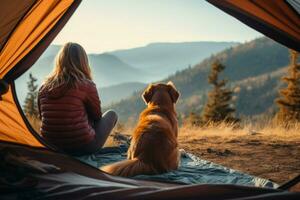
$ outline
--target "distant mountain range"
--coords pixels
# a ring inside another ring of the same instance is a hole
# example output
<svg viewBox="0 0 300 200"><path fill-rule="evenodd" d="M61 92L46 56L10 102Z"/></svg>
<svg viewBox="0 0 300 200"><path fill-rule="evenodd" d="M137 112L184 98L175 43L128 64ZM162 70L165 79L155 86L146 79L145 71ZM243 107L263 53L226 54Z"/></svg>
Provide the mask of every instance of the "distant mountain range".
<svg viewBox="0 0 300 200"><path fill-rule="evenodd" d="M193 65L197 64L205 58L213 54L221 51L227 48L240 44L236 42L182 42L180 43L153 43L146 46L131 49L114 51L109 53L118 57L124 61L137 69L141 69L151 74L155 75L155 79L149 81L155 81L160 80L168 76L176 71L181 70Z"/></svg>
<svg viewBox="0 0 300 200"><path fill-rule="evenodd" d="M199 62L204 58L224 49L239 44L235 42L189 42L187 43L155 43L142 47L132 49L115 51L101 54L88 54L89 60L92 70L94 81L99 88L105 87L106 88L102 91L105 104L111 103L118 99L122 99L131 95L138 87L142 87L140 83L145 83L157 81L170 75L181 69L188 67L188 65ZM38 78L38 84L40 85L47 75L52 71L55 57L62 46L56 45L51 45L43 54L35 64L23 75L16 81L18 96L21 103L23 102L27 93L27 83L29 73L31 73ZM119 92L125 88L127 89L121 92Z"/></svg>
<svg viewBox="0 0 300 200"><path fill-rule="evenodd" d="M118 84L130 82L148 82L151 78L150 74L145 72L141 69L137 69L126 63L117 57L113 55L105 53L106 54L92 54L88 56L89 58L90 65L92 69L93 78L95 82L98 87L106 87Z"/></svg>
<svg viewBox="0 0 300 200"><path fill-rule="evenodd" d="M147 84L143 83L135 82L131 82L129 83L124 83L116 85L100 88L99 89L99 93L101 98L101 102L102 106L107 106L113 103L119 102L119 101L127 98L145 88L146 88Z"/></svg>
<svg viewBox="0 0 300 200"><path fill-rule="evenodd" d="M278 95L278 89L284 84L279 80L286 72L289 59L288 49L270 39L263 37L225 50L207 58L200 63L176 73L176 74L162 80L164 82L170 80L174 82L181 94L180 100L177 105L177 111L182 116L186 115L192 112L200 113L207 97L207 92L212 88L207 82L207 77L209 73L212 62L218 59L227 67L221 77L229 80L230 86L236 90L236 102L237 112L239 116L259 115L266 112L270 112L275 109L274 100ZM127 99L114 104L110 106L118 112L121 120L136 119L138 115L145 106L140 97L142 90Z"/></svg>

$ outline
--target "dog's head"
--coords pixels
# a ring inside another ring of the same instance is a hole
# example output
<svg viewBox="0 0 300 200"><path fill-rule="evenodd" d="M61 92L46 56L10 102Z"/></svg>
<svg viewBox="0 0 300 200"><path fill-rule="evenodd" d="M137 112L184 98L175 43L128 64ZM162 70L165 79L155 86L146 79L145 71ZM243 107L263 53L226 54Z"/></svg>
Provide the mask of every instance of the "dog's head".
<svg viewBox="0 0 300 200"><path fill-rule="evenodd" d="M149 84L148 86L145 90L142 95L142 97L145 103L147 104L152 101L152 98L156 95L165 96L165 94L169 94L168 95L173 104L175 104L177 101L180 95L175 86L170 80L167 84L160 83L156 84Z"/></svg>

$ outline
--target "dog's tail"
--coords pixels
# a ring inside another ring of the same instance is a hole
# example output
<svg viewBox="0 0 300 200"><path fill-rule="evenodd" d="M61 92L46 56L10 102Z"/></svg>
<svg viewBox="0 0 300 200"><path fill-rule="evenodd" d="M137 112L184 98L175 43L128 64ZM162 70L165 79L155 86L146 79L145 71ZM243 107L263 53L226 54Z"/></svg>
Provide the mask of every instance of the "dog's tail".
<svg viewBox="0 0 300 200"><path fill-rule="evenodd" d="M131 177L140 174L151 174L155 173L155 168L154 170L151 166L144 163L137 159L133 159L131 160L126 160L122 161L109 165L105 166L100 168L101 170L113 175L118 176L127 177Z"/></svg>

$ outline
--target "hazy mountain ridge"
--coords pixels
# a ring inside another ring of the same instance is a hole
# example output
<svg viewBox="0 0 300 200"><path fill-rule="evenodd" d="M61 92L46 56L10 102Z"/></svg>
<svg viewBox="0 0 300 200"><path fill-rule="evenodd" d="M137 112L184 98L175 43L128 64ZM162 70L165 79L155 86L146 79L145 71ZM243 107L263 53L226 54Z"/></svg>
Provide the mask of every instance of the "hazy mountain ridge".
<svg viewBox="0 0 300 200"><path fill-rule="evenodd" d="M135 81L136 82L142 82L147 81L151 78L150 74L147 73L140 69L137 69L122 61L122 60L115 56L110 54L104 53L106 54L95 54L89 55L89 61L91 66L93 77L95 82L98 87L105 87L118 84Z"/></svg>
<svg viewBox="0 0 300 200"><path fill-rule="evenodd" d="M152 43L143 47L140 47L131 49L114 51L109 53L117 56L123 60L136 68L152 73L157 77L156 81L166 77L166 76L170 75L170 71L174 72L186 68L190 65L198 64L200 61L214 53L218 52L230 47L240 44L236 42L217 42L201 41L199 42L191 42L169 43Z"/></svg>
<svg viewBox="0 0 300 200"><path fill-rule="evenodd" d="M134 82L138 82L145 83L160 80L162 76L165 77L176 72L178 68L169 68L166 73L166 67L160 67L152 71L146 70L150 68L146 66L147 69L143 69L144 66L135 67L112 53L94 54L90 54L88 55L93 75L94 81L98 87L105 87L118 85L122 88L120 84ZM38 82L39 86L41 83L52 70L54 65L54 60L61 47L60 45L50 45L33 66L23 75L16 81L17 91L20 102L23 102L27 93L27 82L29 73L31 73L38 78ZM134 52L137 53L137 50L141 50L141 55L144 55L145 48L149 54L152 55L159 52L161 58L156 57L155 62L159 63L163 63L173 59L164 49L168 46L177 46L177 49L185 48L186 44L184 43L156 43L142 47L134 48ZM216 46L216 48L211 47L212 49L217 50L223 46L227 46L236 43L208 42L195 42L194 46L198 47L202 45L201 49L205 49L205 44L210 44L210 46ZM115 96L117 96L121 99L128 96L126 93L122 93L126 96L120 96L117 87L111 87L116 92L109 92L106 94L112 94L111 100L115 101ZM133 50L130 49L126 50L115 51L117 52L129 52L130 55ZM130 94L135 91L136 87L132 87L133 91L125 90ZM141 59L143 56L135 55L137 60ZM109 101L109 98L104 94L105 102ZM195 51L195 54L201 54L201 51ZM154 45L156 52L151 52ZM180 59L181 55L176 55L177 59ZM188 44L193 46L193 41ZM182 65L184 69L188 65ZM208 51L208 55L212 54ZM197 62L201 60L200 58ZM186 61L188 63L192 63L187 61Z"/></svg>
<svg viewBox="0 0 300 200"><path fill-rule="evenodd" d="M270 39L263 37L223 51L206 59L200 63L194 66L176 73L175 75L169 77L162 81L172 80L175 84L181 93L181 97L177 105L178 114L187 114L190 112L199 112L205 102L207 91L211 88L207 82L207 77L210 70L210 66L213 61L218 59L226 65L223 77L229 78L231 87L241 86L241 90L237 94L237 111L239 115L251 115L260 114L268 110L273 104L274 99L277 95L277 90L281 84L279 80L284 71L280 71L288 64L288 49ZM141 91L138 94L111 106L117 111L123 120L130 118L136 118L138 114L145 106L140 97ZM261 81L261 87L255 87L258 81L267 76L269 81ZM244 83L248 81L254 89L247 91Z"/></svg>
<svg viewBox="0 0 300 200"><path fill-rule="evenodd" d="M131 96L135 92L137 92L143 89L147 86L147 84L138 82L130 82L128 83L124 83L116 85L100 88L98 89L99 93L102 105L102 106L106 106L110 104L115 102L119 102L120 100L125 99Z"/></svg>

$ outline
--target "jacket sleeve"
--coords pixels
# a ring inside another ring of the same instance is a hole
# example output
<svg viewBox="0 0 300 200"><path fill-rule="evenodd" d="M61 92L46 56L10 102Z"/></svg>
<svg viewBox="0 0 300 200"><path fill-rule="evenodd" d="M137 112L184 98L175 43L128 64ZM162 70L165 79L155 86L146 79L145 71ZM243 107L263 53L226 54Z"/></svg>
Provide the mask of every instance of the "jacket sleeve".
<svg viewBox="0 0 300 200"><path fill-rule="evenodd" d="M94 83L90 83L86 91L85 106L87 110L88 116L90 118L96 120L100 119L102 116L101 108L101 104L96 86Z"/></svg>

